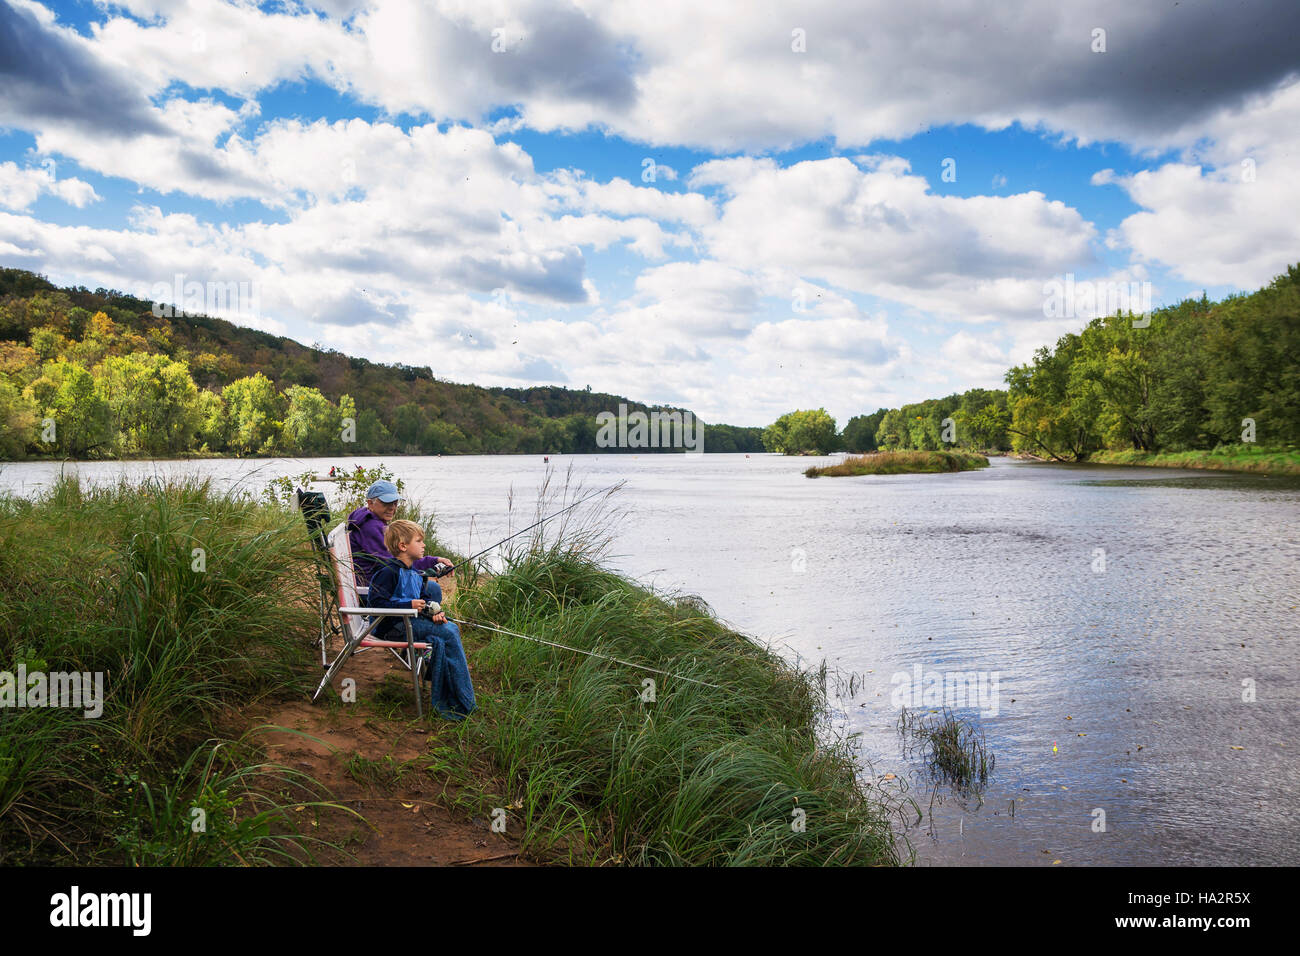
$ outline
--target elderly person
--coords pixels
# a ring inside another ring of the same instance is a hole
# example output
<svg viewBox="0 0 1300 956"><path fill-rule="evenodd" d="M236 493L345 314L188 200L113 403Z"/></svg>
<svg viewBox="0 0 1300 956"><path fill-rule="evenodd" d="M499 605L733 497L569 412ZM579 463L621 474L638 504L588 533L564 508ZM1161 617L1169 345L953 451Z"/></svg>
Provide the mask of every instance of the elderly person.
<svg viewBox="0 0 1300 956"><path fill-rule="evenodd" d="M385 534L389 522L394 519L401 497L394 483L386 480L378 480L366 491L366 504L349 515L348 526L354 569L358 585L368 586L375 572L381 564L392 558L385 544ZM439 564L449 565L453 563L444 557L431 556L418 559L412 565L413 569L421 571Z"/></svg>

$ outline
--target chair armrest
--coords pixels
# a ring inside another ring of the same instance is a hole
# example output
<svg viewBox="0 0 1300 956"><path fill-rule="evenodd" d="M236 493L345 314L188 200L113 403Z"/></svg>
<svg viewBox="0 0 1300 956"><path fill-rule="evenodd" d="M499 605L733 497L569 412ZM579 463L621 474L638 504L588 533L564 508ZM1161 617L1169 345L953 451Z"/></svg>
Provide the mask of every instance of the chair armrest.
<svg viewBox="0 0 1300 956"><path fill-rule="evenodd" d="M346 614L352 614L376 617L393 616L416 616L419 612L411 608L401 609L373 608L365 607L339 607L340 612Z"/></svg>

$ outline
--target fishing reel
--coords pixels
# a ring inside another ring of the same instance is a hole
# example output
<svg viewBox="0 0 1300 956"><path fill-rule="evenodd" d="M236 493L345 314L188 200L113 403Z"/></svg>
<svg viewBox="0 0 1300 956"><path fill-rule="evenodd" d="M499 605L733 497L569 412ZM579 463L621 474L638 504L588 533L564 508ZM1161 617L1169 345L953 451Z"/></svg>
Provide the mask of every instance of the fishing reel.
<svg viewBox="0 0 1300 956"><path fill-rule="evenodd" d="M440 613L443 613L443 608L438 602L428 601L422 609L418 612L418 616L431 620Z"/></svg>
<svg viewBox="0 0 1300 956"><path fill-rule="evenodd" d="M433 567L421 569L420 573L427 579L436 579L444 576L454 571L455 566L444 564L440 562Z"/></svg>

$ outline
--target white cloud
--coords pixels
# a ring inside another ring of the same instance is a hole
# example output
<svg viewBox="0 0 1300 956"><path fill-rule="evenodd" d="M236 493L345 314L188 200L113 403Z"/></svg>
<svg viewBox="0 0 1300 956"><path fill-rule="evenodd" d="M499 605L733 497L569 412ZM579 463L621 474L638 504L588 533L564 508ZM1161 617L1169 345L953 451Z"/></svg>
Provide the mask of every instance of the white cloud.
<svg viewBox="0 0 1300 956"><path fill-rule="evenodd" d="M78 209L101 199L91 185L77 178L56 179L52 164L44 168L21 168L12 162L0 163L0 206L15 210L25 210L43 194L54 195Z"/></svg>
<svg viewBox="0 0 1300 956"><path fill-rule="evenodd" d="M694 169L688 181L693 187L720 186L728 196L717 223L701 230L710 254L734 266L783 268L849 290L889 298L911 306L973 321L1001 318L1040 299L1042 277L1090 264L1094 258L1091 246L1096 230L1079 212L1036 191L1003 197L978 196L966 198L931 193L926 179L912 174L904 159L877 156L860 158L858 165L843 157L798 163L783 170L773 160L733 159L708 162Z"/></svg>
<svg viewBox="0 0 1300 956"><path fill-rule="evenodd" d="M1261 0L1248 0L1227 19L1208 6L1186 5L1177 12L1115 0L1058 6L1023 0L999 7L998 29L987 29L987 10L935 1L905 6L878 0L848 10L833 0L764 6L667 0L650 5L601 0L436 0L377 0L358 11L352 4L315 4L348 24L301 7L269 11L249 3L133 2L137 18L110 15L86 47L100 61L154 94L175 81L247 97L287 80L312 76L390 112L479 121L498 105L517 104L524 123L543 132L599 127L633 141L688 145L716 151L780 149L831 135L844 145L907 137L942 124L974 122L998 130L1016 121L1086 142L1119 139L1150 149L1183 144L1205 117L1295 73L1296 64L1287 40L1293 33L1298 11ZM1092 52L1092 30L1107 29L1107 53ZM803 53L791 48L795 28L807 38Z"/></svg>
<svg viewBox="0 0 1300 956"><path fill-rule="evenodd" d="M666 146L765 151L832 136L839 150L957 122L999 129L1015 122L1066 141L1120 141L1135 150L1176 150L1179 159L1130 174L1096 171L1091 185L1120 187L1140 208L1106 238L1133 260L1109 278L1139 276L1145 264L1194 281L1249 287L1271 279L1300 249L1300 89L1288 40L1298 12L1249 1L1229 19L1194 4L1176 13L1113 0L1068 8L1020 1L999 9L999 30L985 30L983 8L873 2L851 13L835 2L772 5L471 0L314 0L267 9L253 3L133 0L103 6L105 21L83 38L33 0L0 3L0 37L17 36L21 53L0 67L0 122L35 133L37 153L149 189L224 203L252 198L270 211L263 221L223 223L221 213L176 214L143 199L122 230L56 225L0 214L0 252L74 283L124 288L183 275L259 282L263 326L372 357L434 365L455 380L513 383L540 376L645 396L681 396L705 415L767 421L794 404L867 404L989 379L1082 319L1043 317L1044 280L1096 271L1096 229L1083 213L1041 191L970 197L938 194L899 157L873 154L782 164L759 155L712 159L685 173L657 161L655 182L642 181L640 159ZM524 149L493 137L522 126L542 131L595 129L641 145L630 164L598 182L575 168L539 174ZM385 112L391 121L260 119L259 94L298 80L318 81ZM0 164L0 205L21 212L46 193L79 207L100 199L90 183ZM649 261L628 300L602 305L587 255L621 245ZM889 325L930 336L939 360L917 358ZM514 108L488 129L460 127L502 107ZM888 314L860 310L851 294L889 301ZM810 289L807 313L789 311L794 287ZM1108 53L1090 51L1091 30L1106 27ZM806 53L790 49L793 28L806 31ZM1272 18L1266 36L1252 26L1262 9Z"/></svg>
<svg viewBox="0 0 1300 956"><path fill-rule="evenodd" d="M1126 218L1109 241L1114 248L1129 248L1137 261L1164 265L1181 278L1206 285L1229 285L1247 289L1262 286L1300 258L1300 140L1300 84L1300 80L1271 95L1258 97L1242 110L1227 110L1214 117L1198 150L1185 150L1183 160L1122 177L1111 176L1105 181L1117 184L1143 210Z"/></svg>
<svg viewBox="0 0 1300 956"><path fill-rule="evenodd" d="M965 379L999 379L1011 364L1008 356L989 336L962 330L949 337L940 348L940 357L951 369Z"/></svg>

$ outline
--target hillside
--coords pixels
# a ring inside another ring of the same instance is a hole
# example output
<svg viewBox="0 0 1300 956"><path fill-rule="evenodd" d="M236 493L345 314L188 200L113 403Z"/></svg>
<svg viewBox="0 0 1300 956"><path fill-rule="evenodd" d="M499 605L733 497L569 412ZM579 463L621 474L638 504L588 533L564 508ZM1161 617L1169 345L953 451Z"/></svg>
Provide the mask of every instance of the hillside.
<svg viewBox="0 0 1300 956"><path fill-rule="evenodd" d="M15 268L0 273L0 458L215 454L380 454L577 453L622 450L647 453L661 448L597 448L598 413L626 406L630 412L674 411L615 395L560 387L490 388L441 380L428 366L376 363L202 315L169 318L153 315L153 303L107 289L59 288L38 275ZM761 451L760 429L705 424L703 446L709 452ZM351 433L339 423L354 420Z"/></svg>

